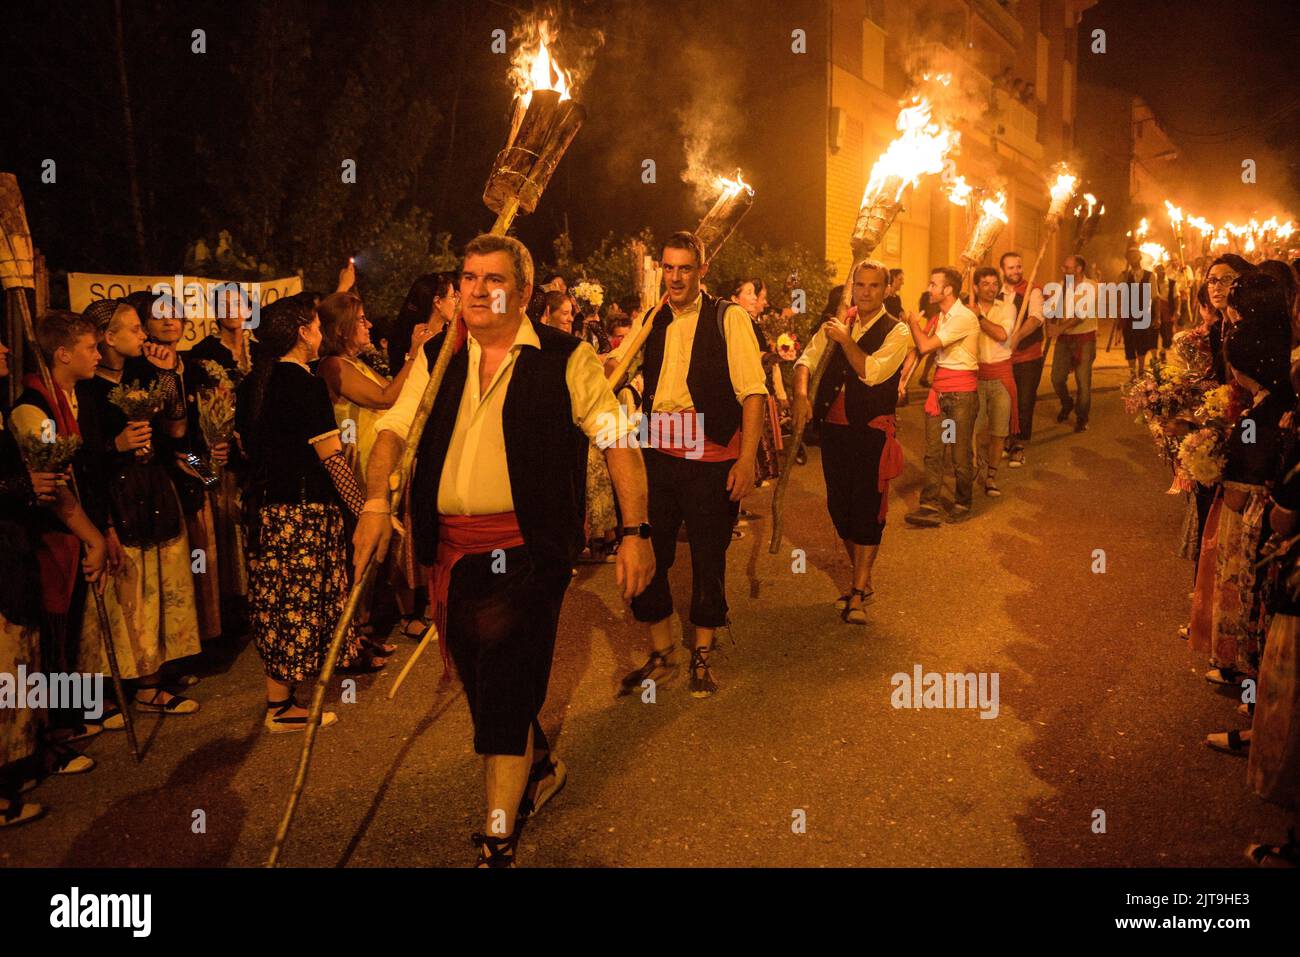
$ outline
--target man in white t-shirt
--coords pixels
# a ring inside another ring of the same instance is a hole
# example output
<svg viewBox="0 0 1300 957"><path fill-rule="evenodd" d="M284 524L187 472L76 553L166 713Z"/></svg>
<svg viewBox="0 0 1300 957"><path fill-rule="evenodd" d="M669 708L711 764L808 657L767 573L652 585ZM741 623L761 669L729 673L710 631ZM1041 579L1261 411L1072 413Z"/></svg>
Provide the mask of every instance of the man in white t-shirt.
<svg viewBox="0 0 1300 957"><path fill-rule="evenodd" d="M914 525L932 527L939 525L942 517L941 497L944 475L944 448L953 445L955 480L954 505L948 519L953 522L963 521L970 516L974 473L972 443L978 403L977 385L979 325L976 315L959 301L963 276L955 267L945 266L932 270L928 290L930 301L939 305L940 313L928 330L919 316L908 314L907 321L920 356L937 353L935 377L925 404L926 420L925 480L918 509L905 515L905 520Z"/></svg>
<svg viewBox="0 0 1300 957"><path fill-rule="evenodd" d="M1010 347L1010 339L1017 317L1013 298L1001 295L1002 279L998 269L983 266L974 272L976 299L975 306L980 328L977 351L979 364L978 375L979 408L975 429L976 435L981 436L978 456L985 464L984 488L987 495L995 497L1002 495L995 479L1006 440L1018 422L1016 385L1012 362L1013 351Z"/></svg>
<svg viewBox="0 0 1300 957"><path fill-rule="evenodd" d="M1065 422L1073 410L1076 418L1075 433L1087 431L1091 401L1091 375L1096 353L1097 317L1097 289L1095 284L1086 279L1086 261L1078 254L1067 256L1063 264L1064 277L1062 291L1053 298L1051 305L1060 331L1052 364L1051 379L1053 387L1062 405L1056 421ZM1067 382L1071 371L1075 376L1076 398L1071 399Z"/></svg>

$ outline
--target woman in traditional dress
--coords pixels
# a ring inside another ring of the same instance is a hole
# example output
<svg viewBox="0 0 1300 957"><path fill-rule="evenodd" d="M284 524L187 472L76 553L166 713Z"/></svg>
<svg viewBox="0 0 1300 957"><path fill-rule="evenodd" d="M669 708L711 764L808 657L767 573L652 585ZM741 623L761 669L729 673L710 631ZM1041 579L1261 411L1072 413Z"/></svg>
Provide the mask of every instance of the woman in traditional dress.
<svg viewBox="0 0 1300 957"><path fill-rule="evenodd" d="M1210 642L1211 664L1207 679L1218 684L1236 684L1257 674L1268 619L1260 597L1257 563L1268 498L1268 485L1277 474L1283 452L1283 417L1293 410L1297 401L1290 382L1290 322L1282 287L1273 278L1258 273L1238 279L1226 304L1236 318L1225 337L1225 355L1230 376L1250 394L1249 406L1226 437L1221 506L1219 512ZM1208 735L1207 745L1221 750L1240 751L1246 746L1251 733L1232 731Z"/></svg>
<svg viewBox="0 0 1300 957"><path fill-rule="evenodd" d="M371 325L360 299L351 293L335 293L321 301L317 309L321 324L322 343L317 373L327 384L336 422L340 428L345 453L353 463L358 485L364 488L369 453L376 436L375 425L382 413L395 402L414 364L425 359L421 349L431 335L428 324L415 325L411 330L410 345L395 376L389 381L358 358L371 344ZM391 655L396 648L373 637L368 607L358 613L358 626L364 640L375 655ZM425 626L421 620L419 634L409 633L410 618L402 624L406 637L419 638Z"/></svg>
<svg viewBox="0 0 1300 957"><path fill-rule="evenodd" d="M201 641L212 641L223 633L219 568L220 560L214 510L204 481L186 461L186 456L192 453L217 465L224 464L225 448L208 450L199 429L197 407L187 400L185 407L184 429L177 434L160 436L159 448L180 499L189 544L201 557L194 573L194 599ZM170 350L175 356L174 372L178 376L183 398L190 397L194 371L179 348L188 322L182 301L174 297L151 292L136 292L125 298L136 311L150 342ZM183 683L194 683L198 679L188 675Z"/></svg>
<svg viewBox="0 0 1300 957"><path fill-rule="evenodd" d="M1247 858L1259 866L1293 868L1300 865L1300 844L1297 840L1297 829L1300 825L1300 546L1295 543L1300 527L1300 442L1296 433L1298 424L1294 415L1288 433L1288 452L1278 473L1271 497L1270 524L1277 543L1291 542L1290 547L1278 551L1268 603L1272 614L1261 662L1252 723L1248 775L1249 784L1261 798L1287 810L1292 815L1287 840L1283 844L1251 844L1246 851Z"/></svg>
<svg viewBox="0 0 1300 957"><path fill-rule="evenodd" d="M41 533L41 514L47 507L88 545L87 577L97 582L106 563L106 543L63 484L62 474L29 471L23 463L16 439L0 416L0 675L13 681L12 693L23 694L26 689L18 677L20 666L30 675L41 672L41 579L37 548ZM44 708L18 706L11 700L0 708L0 828L28 823L44 815L42 804L23 801L22 792L41 775L32 765L37 752L47 712ZM53 750L54 772L90 770L94 760L65 747ZM0 378L8 377L8 348L0 341Z"/></svg>
<svg viewBox="0 0 1300 957"><path fill-rule="evenodd" d="M364 503L364 495L345 456L327 385L308 369L321 345L320 319L306 302L284 298L263 309L259 333L261 344L251 373L241 385L237 400L237 435L250 464L245 500L250 511L250 618L252 639L263 661L266 678L265 728L273 733L304 731L308 712L295 701L294 685L314 680L324 666L325 655L347 600L349 585L343 509L356 516ZM382 669L385 659L370 653L352 628L341 653L342 671L368 672ZM336 722L336 714L327 711L322 717L322 727Z"/></svg>
<svg viewBox="0 0 1300 957"><path fill-rule="evenodd" d="M229 638L246 632L248 578L245 554L241 485L247 462L228 441L211 443L199 426L194 439L203 441L210 462L217 469L217 481L207 492L213 515L217 544L216 551L223 631ZM251 369L254 336L246 324L251 324L253 309L248 298L239 287L231 285L220 291L215 310L218 328L187 351L185 379L191 424L201 423L200 402L206 391L228 384L234 391Z"/></svg>
<svg viewBox="0 0 1300 957"><path fill-rule="evenodd" d="M137 309L117 299L94 303L84 314L98 329L100 361L94 378L78 386L77 395L97 423L93 437L107 494L111 579L105 591L105 606L122 678L139 680L134 702L139 710L170 714L191 714L199 710L198 702L164 690L160 670L166 664L201 652L190 545L179 498L166 463L169 443L184 439L186 410L174 353L166 347L150 345L146 354L146 337ZM81 671L107 673L109 669L97 614L84 615L79 659ZM109 398L117 387L161 390L163 405L147 420L133 420Z"/></svg>

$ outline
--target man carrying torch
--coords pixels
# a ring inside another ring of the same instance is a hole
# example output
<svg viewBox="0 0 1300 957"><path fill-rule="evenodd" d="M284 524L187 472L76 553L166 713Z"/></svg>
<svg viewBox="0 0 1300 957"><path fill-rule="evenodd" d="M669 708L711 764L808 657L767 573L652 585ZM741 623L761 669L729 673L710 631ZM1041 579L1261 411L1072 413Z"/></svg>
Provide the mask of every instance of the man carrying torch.
<svg viewBox="0 0 1300 957"><path fill-rule="evenodd" d="M367 474L367 498L354 538L356 565L382 558L390 536L389 477L401 457L410 426L446 334L459 338L420 442L411 496L415 549L422 563L432 564L438 629L463 685L474 725L475 750L484 757L487 806L485 831L474 835L480 866L507 867L513 864L519 817L536 811L565 785L566 769L554 756L537 718L546 696L561 606L582 541L588 442L600 439L627 528L617 559L617 579L628 601L646 589L656 568L648 537L645 474L640 452L627 441L617 401L606 382L599 359L588 344L557 330L531 322L523 313L533 288L533 261L526 247L511 237L480 235L467 246L460 281L464 320L428 342L393 407L379 420Z"/></svg>
<svg viewBox="0 0 1300 957"><path fill-rule="evenodd" d="M648 417L648 446L644 454L649 490L649 534L653 541L655 574L648 588L631 603L635 619L648 624L651 648L646 664L622 678L621 694L640 693L646 680L661 682L677 673L671 623L673 605L667 574L675 559L678 531L684 521L692 558L692 598L689 619L694 628L689 685L692 696L709 697L719 688L709 665L716 629L728 622L725 588L726 554L741 498L752 489L766 393L764 369L750 318L742 307L703 292L700 284L708 269L704 235L682 231L668 237L661 254L667 301L637 320L623 344L607 358L607 366L623 366L624 353L644 341L643 378L643 414Z"/></svg>
<svg viewBox="0 0 1300 957"><path fill-rule="evenodd" d="M873 598L871 572L881 543L887 508L889 480L901 472L902 449L895 437L894 411L903 362L913 344L907 326L887 313L884 301L891 271L879 260L865 259L853 266L850 289L854 306L827 320L817 331L795 366L793 415L796 434L811 419L819 430L823 471L827 492L827 509L848 556L853 576L849 591L836 600L843 621L864 626L868 621L863 609ZM830 341L838 346L811 402L808 382Z"/></svg>

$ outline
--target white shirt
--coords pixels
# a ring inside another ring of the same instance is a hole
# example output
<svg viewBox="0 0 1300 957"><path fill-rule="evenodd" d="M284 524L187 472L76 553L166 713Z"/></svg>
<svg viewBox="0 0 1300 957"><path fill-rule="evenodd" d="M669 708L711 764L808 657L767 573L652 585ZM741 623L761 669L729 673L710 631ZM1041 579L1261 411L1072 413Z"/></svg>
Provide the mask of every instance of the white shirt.
<svg viewBox="0 0 1300 957"><path fill-rule="evenodd" d="M1064 325L1060 329L1061 334L1072 335L1097 331L1098 325L1096 315L1098 306L1097 301L1098 289L1096 284L1086 279L1076 281L1067 276L1067 283L1063 284L1059 299L1054 295L1052 305L1056 315ZM1069 311L1063 306L1067 293L1072 287L1073 293Z"/></svg>
<svg viewBox="0 0 1300 957"><path fill-rule="evenodd" d="M662 363L652 411L663 412L684 411L695 408L687 383L695 334L703 296L697 295L696 299L679 311L671 306L672 318L666 330ZM766 395L766 377L763 369L760 350L749 314L739 305L730 302L724 307L723 326L729 374L734 395L741 405L750 395ZM636 319L619 346L604 358L620 360L637 339L645 321L653 321L653 316L642 315Z"/></svg>
<svg viewBox="0 0 1300 957"><path fill-rule="evenodd" d="M888 379L902 364L913 344L908 325L900 322L888 333L878 349L866 356L864 374L858 378L864 385L871 386L877 385ZM795 364L814 371L828 343L824 324L817 331ZM887 314L883 305L876 314L863 321L860 315L855 317L850 330L851 337L856 341Z"/></svg>
<svg viewBox="0 0 1300 957"><path fill-rule="evenodd" d="M508 472L502 416L505 398L517 356L524 347L540 348L540 340L531 322L524 317L517 330L515 340L485 389L478 377L483 348L471 333L468 338L467 377L440 481L438 493L438 512L449 515L484 515L515 510ZM601 361L588 343L580 343L572 352L565 367L573 421L590 439L614 442L631 432L626 416L619 416L620 407L605 379ZM428 363L416 360L394 405L375 424L375 431L389 430L405 440L429 377ZM452 325L447 333L456 334Z"/></svg>
<svg viewBox="0 0 1300 957"><path fill-rule="evenodd" d="M943 346L937 351L936 362L938 367L961 371L976 371L978 367L978 346L980 331L978 320L974 313L958 300L946 313L941 313L934 333Z"/></svg>
<svg viewBox="0 0 1300 957"><path fill-rule="evenodd" d="M985 332L981 326L978 344L977 356L979 364L987 365L1011 359L1012 351L1008 346L1006 340L1000 342ZM1016 321L1016 310L1013 301L997 300L988 307L984 316L985 320L1005 330L1009 338Z"/></svg>

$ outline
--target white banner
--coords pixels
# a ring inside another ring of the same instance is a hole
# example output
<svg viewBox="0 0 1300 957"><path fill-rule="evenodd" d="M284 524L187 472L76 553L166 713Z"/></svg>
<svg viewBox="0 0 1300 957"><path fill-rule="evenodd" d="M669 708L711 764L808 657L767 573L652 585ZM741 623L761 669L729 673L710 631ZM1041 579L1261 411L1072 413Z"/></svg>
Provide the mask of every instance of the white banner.
<svg viewBox="0 0 1300 957"><path fill-rule="evenodd" d="M283 297L302 292L302 279L297 276L261 282L242 282L213 278L182 276L130 276L80 273L68 273L70 309L80 313L92 302L103 299L122 298L133 292L152 291L167 294L184 301L186 318L179 349L188 349L217 328L214 306L222 289L233 287L240 289L254 306L253 316L248 322L249 327L255 329L261 308Z"/></svg>

